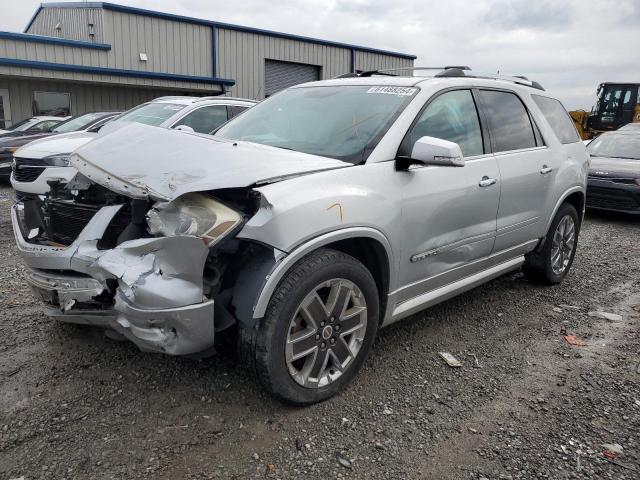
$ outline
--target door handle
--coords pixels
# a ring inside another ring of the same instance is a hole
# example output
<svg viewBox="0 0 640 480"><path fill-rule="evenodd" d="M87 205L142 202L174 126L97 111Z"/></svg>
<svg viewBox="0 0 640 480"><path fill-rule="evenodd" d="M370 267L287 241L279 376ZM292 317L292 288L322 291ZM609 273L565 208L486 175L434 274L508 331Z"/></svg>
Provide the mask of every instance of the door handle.
<svg viewBox="0 0 640 480"><path fill-rule="evenodd" d="M543 165L542 169L540 171L541 174L544 175L545 175L552 172L553 169L552 168L547 166L548 165Z"/></svg>
<svg viewBox="0 0 640 480"><path fill-rule="evenodd" d="M489 178L488 176L484 176L480 182L479 181L479 186L482 187L488 187L496 183L498 181L494 178Z"/></svg>

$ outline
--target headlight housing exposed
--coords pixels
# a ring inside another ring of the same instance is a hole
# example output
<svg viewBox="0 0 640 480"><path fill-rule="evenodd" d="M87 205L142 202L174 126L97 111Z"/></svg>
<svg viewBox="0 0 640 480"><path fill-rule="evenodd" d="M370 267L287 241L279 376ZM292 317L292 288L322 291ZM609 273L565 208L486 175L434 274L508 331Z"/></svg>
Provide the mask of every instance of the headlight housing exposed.
<svg viewBox="0 0 640 480"><path fill-rule="evenodd" d="M236 212L213 198L197 193L188 193L170 202L156 203L149 211L146 216L147 224L149 233L153 235L172 236L193 236L200 237L208 247L216 243L242 222L242 217Z"/></svg>

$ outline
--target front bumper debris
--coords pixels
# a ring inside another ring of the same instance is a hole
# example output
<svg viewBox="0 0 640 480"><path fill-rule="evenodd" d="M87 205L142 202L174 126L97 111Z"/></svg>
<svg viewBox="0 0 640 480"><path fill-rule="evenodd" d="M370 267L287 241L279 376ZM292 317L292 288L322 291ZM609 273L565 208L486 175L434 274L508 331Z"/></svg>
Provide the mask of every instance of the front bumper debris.
<svg viewBox="0 0 640 480"><path fill-rule="evenodd" d="M589 177L588 180L586 200L586 207L590 209L602 210L633 214L640 214L640 186L629 183L614 182L605 178L593 177Z"/></svg>
<svg viewBox="0 0 640 480"><path fill-rule="evenodd" d="M133 342L142 350L178 355L199 353L211 348L214 340L214 302L203 296L203 271L208 249L201 240L195 237L174 237L146 238L127 241L110 250L98 250L98 242L121 206L108 206L99 210L72 244L67 247L38 245L26 242L19 217L21 206L17 203L12 210L12 221L17 247L28 267L27 280L38 297L43 301L46 314L65 322L86 324L112 328Z"/></svg>

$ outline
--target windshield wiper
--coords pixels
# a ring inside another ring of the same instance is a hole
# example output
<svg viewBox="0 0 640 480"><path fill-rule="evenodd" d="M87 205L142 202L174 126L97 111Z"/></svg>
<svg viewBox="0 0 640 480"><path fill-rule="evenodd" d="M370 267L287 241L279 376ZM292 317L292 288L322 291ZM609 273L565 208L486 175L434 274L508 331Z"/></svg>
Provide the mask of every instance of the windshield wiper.
<svg viewBox="0 0 640 480"><path fill-rule="evenodd" d="M602 158L621 159L640 160L640 158L631 157L617 156L606 155L608 156L601 155L598 155L590 154L591 157Z"/></svg>
<svg viewBox="0 0 640 480"><path fill-rule="evenodd" d="M293 149L294 148L282 146L277 145L265 144L265 145L277 148L282 149L293 151L297 151Z"/></svg>

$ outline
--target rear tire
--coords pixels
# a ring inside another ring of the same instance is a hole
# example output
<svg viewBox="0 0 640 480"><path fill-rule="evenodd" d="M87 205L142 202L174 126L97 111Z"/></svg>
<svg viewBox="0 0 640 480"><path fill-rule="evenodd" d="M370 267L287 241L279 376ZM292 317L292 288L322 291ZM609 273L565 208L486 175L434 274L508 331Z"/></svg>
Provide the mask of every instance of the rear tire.
<svg viewBox="0 0 640 480"><path fill-rule="evenodd" d="M254 329L240 330L240 348L245 359L252 360L259 380L268 391L286 402L297 405L307 405L325 400L342 391L359 371L367 357L375 337L379 321L379 300L376 284L369 270L356 259L344 253L328 249L321 249L305 257L292 267L278 286L271 299L265 316Z"/></svg>
<svg viewBox="0 0 640 480"><path fill-rule="evenodd" d="M532 252L526 255L523 267L523 272L530 281L542 284L551 285L560 283L568 273L573 263L577 247L580 223L576 209L572 204L564 203L558 211L552 222L545 238L544 244L541 250Z"/></svg>

